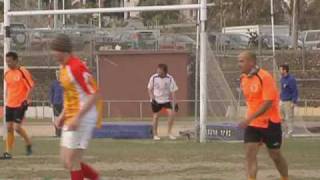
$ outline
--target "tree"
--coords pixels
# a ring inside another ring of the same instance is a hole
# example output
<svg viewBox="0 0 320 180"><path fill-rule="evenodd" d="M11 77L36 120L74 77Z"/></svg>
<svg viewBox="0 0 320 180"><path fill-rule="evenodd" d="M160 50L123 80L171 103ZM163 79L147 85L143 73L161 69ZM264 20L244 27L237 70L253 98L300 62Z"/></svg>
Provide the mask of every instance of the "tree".
<svg viewBox="0 0 320 180"><path fill-rule="evenodd" d="M302 19L300 20L304 22L302 29L320 29L320 23L319 19L320 15L320 8L319 10L320 5L320 1L318 0L314 0L304 9L303 13L304 13L300 18Z"/></svg>
<svg viewBox="0 0 320 180"><path fill-rule="evenodd" d="M144 24L157 24L161 25L177 23L181 17L181 15L179 11L165 11L161 12L154 11L150 12L141 12L140 16L144 19L143 20ZM141 0L139 3L140 6L145 6L164 5L168 5L179 4L179 0Z"/></svg>
<svg viewBox="0 0 320 180"><path fill-rule="evenodd" d="M265 24L270 24L270 20L271 16L270 11L270 0L236 0L238 1L232 0L218 0L214 1L217 5L214 7L210 7L208 15L209 15L209 27L212 27L216 29L220 29L224 26L238 26L242 25ZM275 1L274 6L275 19L275 23L278 24L285 23L285 19L284 12L282 5L279 1Z"/></svg>

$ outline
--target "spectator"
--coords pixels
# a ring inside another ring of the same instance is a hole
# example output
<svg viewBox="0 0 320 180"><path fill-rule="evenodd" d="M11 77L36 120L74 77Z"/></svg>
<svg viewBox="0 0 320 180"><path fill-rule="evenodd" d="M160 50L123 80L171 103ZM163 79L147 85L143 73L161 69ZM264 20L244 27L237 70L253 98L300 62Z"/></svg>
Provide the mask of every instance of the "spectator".
<svg viewBox="0 0 320 180"><path fill-rule="evenodd" d="M53 119L53 123L55 119L59 117L59 116L62 112L63 108L63 89L60 84L59 79L59 73L57 70L56 75L56 77L57 79L53 81L52 85L51 86L49 94L50 100L51 106L52 104L54 118ZM58 137L62 136L61 135L61 129L55 127L55 135Z"/></svg>
<svg viewBox="0 0 320 180"><path fill-rule="evenodd" d="M281 96L280 94L281 100L281 109L282 117L284 120L284 128L286 136L291 136L293 132L294 118L294 108L297 103L298 97L298 90L296 80L293 76L289 74L289 65L285 64L280 66L281 80L280 79L281 85Z"/></svg>

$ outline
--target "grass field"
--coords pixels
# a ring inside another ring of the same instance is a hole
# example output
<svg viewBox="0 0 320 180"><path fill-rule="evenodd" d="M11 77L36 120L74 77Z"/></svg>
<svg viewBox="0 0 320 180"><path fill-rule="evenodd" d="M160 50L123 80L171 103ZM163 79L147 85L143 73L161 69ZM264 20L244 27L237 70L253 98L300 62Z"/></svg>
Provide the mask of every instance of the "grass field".
<svg viewBox="0 0 320 180"><path fill-rule="evenodd" d="M92 141L90 148L86 154L86 160L94 165L102 174L105 179L112 180L245 180L243 161L244 161L243 148L242 143L210 142L206 144L201 144L191 141L182 140L174 141L162 140L164 141L156 142L149 140L121 140L97 139ZM68 179L68 172L64 171L59 162L58 154L59 148L59 140L55 138L34 138L34 155L29 157L24 156L24 146L21 140L17 141L14 153L14 159L9 161L0 161L0 179L25 180L57 180ZM291 180L320 180L320 138L304 138L302 139L291 139L286 141L284 145L284 153L289 161ZM279 176L263 148L260 153L259 158L260 163L259 180L278 180ZM2 141L0 144L3 147Z"/></svg>

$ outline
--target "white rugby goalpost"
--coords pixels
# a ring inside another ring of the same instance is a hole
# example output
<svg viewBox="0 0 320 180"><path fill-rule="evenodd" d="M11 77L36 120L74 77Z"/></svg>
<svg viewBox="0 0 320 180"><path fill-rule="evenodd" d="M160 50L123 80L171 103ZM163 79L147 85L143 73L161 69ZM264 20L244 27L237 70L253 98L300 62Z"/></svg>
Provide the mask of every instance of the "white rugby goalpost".
<svg viewBox="0 0 320 180"><path fill-rule="evenodd" d="M207 93L207 54L207 36L206 32L207 10L208 5L206 0L199 0L198 4L175 5L155 6L145 6L110 8L100 8L78 9L49 10L42 10L20 11L10 11L10 0L3 0L4 4L4 53L4 73L7 68L5 57L6 53L10 51L10 43L11 39L10 34L10 17L26 16L49 15L56 15L77 14L110 13L133 12L156 11L163 11L186 10L198 10L199 28L199 34L196 36L200 36L199 41L199 61L200 71L199 69L200 77L200 110L199 114L200 124L200 142L205 144L206 140L207 108L207 100L208 102ZM4 85L4 105L6 101L5 97L6 91L5 82ZM5 110L3 120L5 126ZM208 6L212 6L215 4L211 4Z"/></svg>

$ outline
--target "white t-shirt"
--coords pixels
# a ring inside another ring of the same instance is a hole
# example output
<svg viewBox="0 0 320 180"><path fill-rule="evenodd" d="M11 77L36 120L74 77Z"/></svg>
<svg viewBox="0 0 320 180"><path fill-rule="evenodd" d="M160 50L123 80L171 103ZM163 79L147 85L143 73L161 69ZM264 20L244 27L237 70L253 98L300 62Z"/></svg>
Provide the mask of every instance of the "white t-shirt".
<svg viewBox="0 0 320 180"><path fill-rule="evenodd" d="M163 78L161 78L158 74L154 74L150 79L148 85L148 89L152 91L156 101L161 104L170 102L170 97L171 93L177 91L178 89L178 88L175 81L172 76L168 74Z"/></svg>

